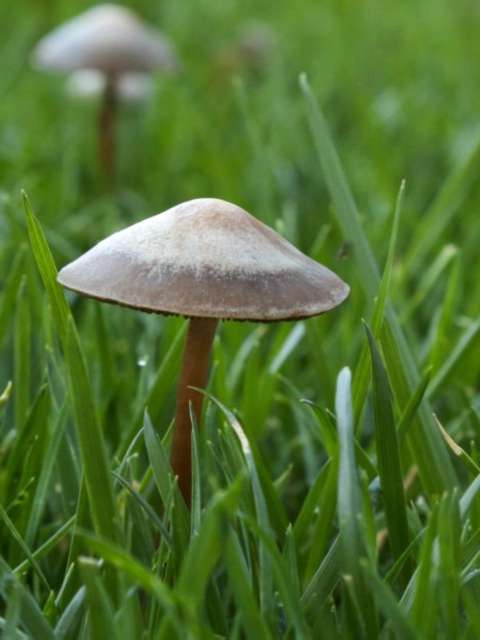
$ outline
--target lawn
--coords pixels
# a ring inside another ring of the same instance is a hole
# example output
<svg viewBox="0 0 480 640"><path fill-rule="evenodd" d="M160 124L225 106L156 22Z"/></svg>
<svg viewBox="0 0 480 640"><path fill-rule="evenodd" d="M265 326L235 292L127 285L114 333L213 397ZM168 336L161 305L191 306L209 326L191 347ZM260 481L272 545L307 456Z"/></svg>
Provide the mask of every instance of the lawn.
<svg viewBox="0 0 480 640"><path fill-rule="evenodd" d="M480 357L479 209L480 205L480 11L474 2L349 0L152 2L123 2L170 37L181 61L179 73L156 73L150 98L118 109L116 172L109 180L98 159L98 99L77 99L66 92L66 76L35 69L31 53L41 36L92 4L71 0L22 0L0 3L0 143L0 636L9 639L271 639L480 638ZM200 430L194 430L192 505L187 508L169 465L176 385L188 321L100 303L60 288L55 273L107 235L185 200L212 196L236 203L340 276L352 288L348 300L328 314L292 323L220 322L215 338ZM253 37L258 45L247 56L241 42Z"/></svg>

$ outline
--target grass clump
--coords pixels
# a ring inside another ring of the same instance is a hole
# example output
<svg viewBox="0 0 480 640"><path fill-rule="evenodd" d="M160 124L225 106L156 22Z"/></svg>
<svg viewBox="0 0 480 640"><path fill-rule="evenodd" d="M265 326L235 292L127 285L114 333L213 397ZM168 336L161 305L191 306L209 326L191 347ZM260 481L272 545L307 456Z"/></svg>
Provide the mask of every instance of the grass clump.
<svg viewBox="0 0 480 640"><path fill-rule="evenodd" d="M134 8L174 37L186 70L182 77L159 79L152 100L141 109L125 111L120 122L118 175L113 189L107 191L96 166L94 107L66 100L60 78L40 76L26 62L36 38L80 8L62 0L45 3L6 4L0 8L5 63L0 74L0 260L3 275L0 296L0 633L4 638L391 638L476 638L480 636L478 552L480 548L478 346L480 294L477 281L478 125L474 108L478 71L463 64L479 54L471 3L403 2L387 11L375 0L366 9L349 2L257 4L199 2L195 8L167 2L158 7L145 0ZM192 509L187 510L168 464L175 389L185 331L184 321L98 305L62 291L55 282L56 269L109 233L177 202L206 194L236 202L276 228L309 255L332 267L353 288L350 302L326 318L267 326L225 322L215 339L202 428L194 437ZM278 42L267 67L219 74L213 62L237 27L253 17L270 22ZM193 24L209 24L209 39L192 32Z"/></svg>

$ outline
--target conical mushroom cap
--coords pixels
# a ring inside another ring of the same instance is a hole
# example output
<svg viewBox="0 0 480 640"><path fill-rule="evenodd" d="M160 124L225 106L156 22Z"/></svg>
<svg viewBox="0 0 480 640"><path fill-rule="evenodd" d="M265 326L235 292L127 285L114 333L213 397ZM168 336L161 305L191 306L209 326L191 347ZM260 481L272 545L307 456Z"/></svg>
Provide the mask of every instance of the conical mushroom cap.
<svg viewBox="0 0 480 640"><path fill-rule="evenodd" d="M146 26L130 11L125 8L112 4L103 4L90 9L55 29L39 42L34 52L34 61L40 67L55 71L72 71L85 68L97 70L110 74L119 74L130 71L147 71L157 67L173 69L178 66L172 46L162 34Z"/></svg>
<svg viewBox="0 0 480 640"><path fill-rule="evenodd" d="M349 287L330 270L303 254L282 237L238 206L218 199L203 198L186 202L131 226L106 238L82 256L62 269L57 279L65 287L94 298L152 312L198 317L260 321L274 321L308 317L323 313L339 305L348 295Z"/></svg>

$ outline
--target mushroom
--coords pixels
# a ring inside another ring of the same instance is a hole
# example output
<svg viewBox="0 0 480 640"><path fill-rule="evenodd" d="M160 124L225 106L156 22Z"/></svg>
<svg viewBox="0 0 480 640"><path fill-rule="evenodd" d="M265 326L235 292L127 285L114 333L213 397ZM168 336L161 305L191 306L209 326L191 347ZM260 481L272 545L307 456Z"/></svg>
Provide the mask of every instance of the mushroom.
<svg viewBox="0 0 480 640"><path fill-rule="evenodd" d="M219 319L265 322L303 319L329 311L345 300L350 288L330 270L306 256L273 230L236 205L215 198L201 198L182 203L160 214L155 215L109 236L59 272L58 281L69 289L96 299L154 313L182 315L190 319L180 378L177 389L176 413L171 456L172 469L178 477L179 486L188 505L191 493L191 423L189 409L191 403L198 425L200 421L203 397L191 387L204 388L207 382L209 355L217 324Z"/></svg>
<svg viewBox="0 0 480 640"><path fill-rule="evenodd" d="M72 73L79 70L97 71L104 76L103 91L103 102L99 119L100 155L101 163L109 179L113 179L115 155L115 124L118 96L121 89L122 77L129 73L148 73L157 68L170 71L178 69L178 63L173 47L163 34L143 24L134 13L123 7L112 4L102 4L88 10L57 28L40 40L34 51L33 57L35 65L45 70Z"/></svg>
<svg viewBox="0 0 480 640"><path fill-rule="evenodd" d="M218 50L214 58L213 70L215 82L223 84L236 75L244 75L259 79L268 69L278 50L279 39L278 35L269 23L258 20L253 20L241 24L236 35L229 43Z"/></svg>

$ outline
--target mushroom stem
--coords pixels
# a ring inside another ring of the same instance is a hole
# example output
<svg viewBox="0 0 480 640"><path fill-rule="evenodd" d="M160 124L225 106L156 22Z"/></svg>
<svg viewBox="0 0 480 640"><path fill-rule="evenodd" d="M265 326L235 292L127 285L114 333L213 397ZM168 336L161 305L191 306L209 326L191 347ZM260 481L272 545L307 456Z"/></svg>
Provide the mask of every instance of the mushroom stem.
<svg viewBox="0 0 480 640"><path fill-rule="evenodd" d="M191 433L192 427L189 408L191 402L197 424L200 424L203 399L203 395L189 387L205 388L208 377L209 356L217 324L217 319L201 318L191 318L189 325L183 357L182 369L177 389L175 427L172 444L171 463L174 474L178 477L178 484L188 506L190 506L191 498Z"/></svg>
<svg viewBox="0 0 480 640"><path fill-rule="evenodd" d="M103 96L99 120L99 143L100 161L110 186L113 181L115 170L116 137L115 132L115 128L117 105L117 96L116 81L113 76L107 76Z"/></svg>

